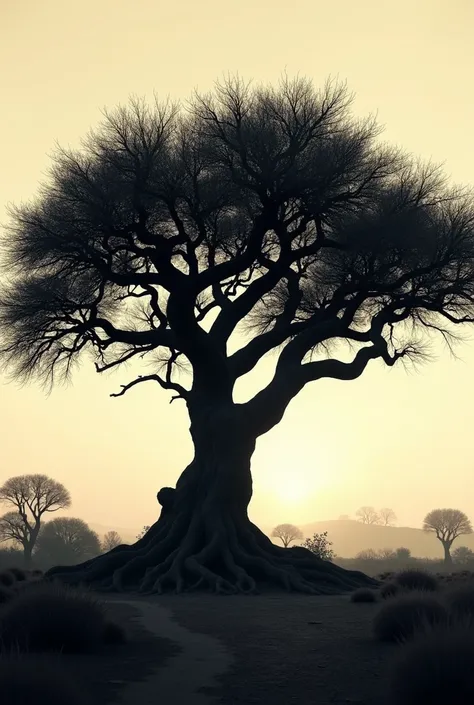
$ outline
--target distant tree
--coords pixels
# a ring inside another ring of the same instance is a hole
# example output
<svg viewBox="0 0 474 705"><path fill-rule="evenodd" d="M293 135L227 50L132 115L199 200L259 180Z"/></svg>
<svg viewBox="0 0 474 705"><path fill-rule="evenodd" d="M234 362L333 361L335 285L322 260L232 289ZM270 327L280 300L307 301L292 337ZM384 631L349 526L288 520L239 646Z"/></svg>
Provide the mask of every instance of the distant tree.
<svg viewBox="0 0 474 705"><path fill-rule="evenodd" d="M361 523L369 525L376 524L380 523L380 516L374 508L370 506L363 506L357 510L356 515Z"/></svg>
<svg viewBox="0 0 474 705"><path fill-rule="evenodd" d="M395 556L397 560L402 560L406 561L411 559L411 550L408 548L402 547L398 547L395 552Z"/></svg>
<svg viewBox="0 0 474 705"><path fill-rule="evenodd" d="M302 531L297 527L291 524L280 524L273 529L272 533L272 537L277 538L281 540L284 547L287 548L291 542L296 540L300 540L304 538Z"/></svg>
<svg viewBox="0 0 474 705"><path fill-rule="evenodd" d="M373 561L381 559L378 552L370 548L359 552L355 557L357 561Z"/></svg>
<svg viewBox="0 0 474 705"><path fill-rule="evenodd" d="M333 561L335 554L331 547L334 543L328 540L328 532L326 531L321 533L315 533L311 538L307 538L302 545L304 547L320 558L327 561Z"/></svg>
<svg viewBox="0 0 474 705"><path fill-rule="evenodd" d="M157 521L144 556L142 544L64 573L67 582L94 582L97 574L147 590L185 590L199 584L213 592L251 592L273 581L303 592L328 592L325 567L307 568L308 562L271 543L249 519L248 506L252 496L251 459L259 439L280 423L289 405L309 385L325 379L355 380L377 359L388 366L429 359L426 349L434 332L448 340L451 326L474 323L474 252L473 199L468 190L451 186L437 166L420 162L380 139L380 129L373 117L361 120L351 113L352 97L345 86L330 80L318 91L308 79L284 77L278 86L253 86L238 78L224 80L210 94L195 94L186 106L133 99L130 104L105 113L103 122L76 148L57 148L49 175L36 198L10 209L11 220L1 241L0 358L10 375L19 380L41 379L48 386L67 376L84 357L94 360L98 374L144 360L145 372L123 382L116 396L151 382L184 402L193 446L193 458L178 480L173 504ZM274 373L248 400L236 402L234 389L273 352ZM328 567L334 591L367 584L367 578Z"/></svg>
<svg viewBox="0 0 474 705"><path fill-rule="evenodd" d="M382 560L388 561L393 560L396 558L396 554L394 550L390 548L386 548L379 550L377 553L379 558Z"/></svg>
<svg viewBox="0 0 474 705"><path fill-rule="evenodd" d="M378 513L379 519L379 523L385 526L392 526L395 522L397 518L395 513L392 509L388 508L382 508Z"/></svg>
<svg viewBox="0 0 474 705"><path fill-rule="evenodd" d="M121 537L117 532L112 530L106 533L102 541L101 547L103 552L107 552L115 548L123 543Z"/></svg>
<svg viewBox="0 0 474 705"><path fill-rule="evenodd" d="M149 530L150 530L151 526L146 524L136 537L138 541L139 540L142 539Z"/></svg>
<svg viewBox="0 0 474 705"><path fill-rule="evenodd" d="M431 510L426 516L423 523L423 530L435 533L438 540L442 543L444 551L444 558L446 563L451 563L452 561L450 550L453 543L459 536L472 533L473 529L470 521L465 513L460 510L449 508Z"/></svg>
<svg viewBox="0 0 474 705"><path fill-rule="evenodd" d="M43 474L28 474L9 478L0 488L0 502L10 505L14 510L7 513L0 519L0 541L11 540L18 545L22 546L26 566L31 563L32 554L41 528L42 519L44 515L70 506L71 502L70 494L62 484Z"/></svg>
<svg viewBox="0 0 474 705"><path fill-rule="evenodd" d="M465 546L460 546L452 551L452 558L453 562L457 564L464 565L474 562L474 552L469 548Z"/></svg>
<svg viewBox="0 0 474 705"><path fill-rule="evenodd" d="M57 565L71 565L75 563L88 560L97 556L101 553L101 546L98 534L89 527L86 522L78 518L61 517L45 523L42 527L38 537L35 554L42 562Z"/></svg>
<svg viewBox="0 0 474 705"><path fill-rule="evenodd" d="M350 515L346 514L343 514L339 516L338 520L341 521L349 521L350 519Z"/></svg>

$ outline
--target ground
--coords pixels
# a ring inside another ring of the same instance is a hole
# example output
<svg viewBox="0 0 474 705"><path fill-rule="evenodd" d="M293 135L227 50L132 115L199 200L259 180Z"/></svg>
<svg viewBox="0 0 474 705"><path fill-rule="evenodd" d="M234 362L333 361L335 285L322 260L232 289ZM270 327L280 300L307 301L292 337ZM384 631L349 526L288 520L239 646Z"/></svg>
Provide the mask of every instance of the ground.
<svg viewBox="0 0 474 705"><path fill-rule="evenodd" d="M371 620L377 605L355 605L349 602L348 596L321 597L275 594L255 597L237 596L217 598L208 595L147 597L139 598L135 595L111 597L111 601L132 599L138 609L142 606L149 610L155 605L159 613L158 626L165 612L172 615L174 621L187 630L178 635L180 651L166 662L158 679L149 681L149 702L154 704L159 683L161 703L180 702L175 689L179 687L185 672L197 685L186 701L186 705L218 705L306 705L309 701L324 705L382 705L386 674L397 646L376 644L371 635ZM186 645L193 637L197 648L203 635L214 637L214 649L206 640L196 657ZM133 705L132 690L125 688L123 693L125 705ZM209 673L214 668L214 682L209 685ZM169 624L163 624L163 632L167 637ZM142 698L139 703L148 703L148 698Z"/></svg>

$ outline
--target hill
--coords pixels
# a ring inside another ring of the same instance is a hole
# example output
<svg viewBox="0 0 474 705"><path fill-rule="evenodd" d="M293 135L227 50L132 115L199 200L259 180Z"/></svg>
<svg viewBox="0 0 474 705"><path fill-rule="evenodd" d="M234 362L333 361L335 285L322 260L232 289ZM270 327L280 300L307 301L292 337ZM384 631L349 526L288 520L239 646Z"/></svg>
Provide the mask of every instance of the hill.
<svg viewBox="0 0 474 705"><path fill-rule="evenodd" d="M333 543L333 548L337 555L346 558L351 558L361 551L368 549L380 550L386 548L395 549L402 546L410 549L414 557L441 558L443 554L441 545L434 535L413 527L394 527L374 525L366 525L354 520L331 520L302 525L300 527L305 537L309 537L316 533L328 532L328 537ZM474 534L459 537L453 547L464 545L474 550ZM272 532L266 532L268 536ZM272 539L277 543L277 539Z"/></svg>

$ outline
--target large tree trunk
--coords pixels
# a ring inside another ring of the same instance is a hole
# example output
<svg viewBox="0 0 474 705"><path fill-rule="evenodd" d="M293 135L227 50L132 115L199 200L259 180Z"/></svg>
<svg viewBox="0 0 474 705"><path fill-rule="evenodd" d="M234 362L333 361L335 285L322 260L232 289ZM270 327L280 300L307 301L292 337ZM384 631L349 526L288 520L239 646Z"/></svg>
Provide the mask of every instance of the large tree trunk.
<svg viewBox="0 0 474 705"><path fill-rule="evenodd" d="M182 591L201 588L224 594L239 592L251 593L267 586L278 586L285 589L317 594L329 594L347 591L363 585L375 585L374 581L361 573L348 571L318 558L304 548L283 548L275 545L249 520L247 510L252 494L250 463L256 440L238 414L238 407L231 406L210 414L200 413L190 427L196 452L194 458L178 480L175 491L165 487L157 496L163 508L159 519L141 540L131 546L119 546L107 554L72 568L62 567L53 569L47 574L69 582L84 582L115 590L138 589L144 592Z"/></svg>
<svg viewBox="0 0 474 705"><path fill-rule="evenodd" d="M452 564L452 559L450 551L452 543L451 541L445 541L441 543L443 543L444 555L444 560L445 564L450 565Z"/></svg>

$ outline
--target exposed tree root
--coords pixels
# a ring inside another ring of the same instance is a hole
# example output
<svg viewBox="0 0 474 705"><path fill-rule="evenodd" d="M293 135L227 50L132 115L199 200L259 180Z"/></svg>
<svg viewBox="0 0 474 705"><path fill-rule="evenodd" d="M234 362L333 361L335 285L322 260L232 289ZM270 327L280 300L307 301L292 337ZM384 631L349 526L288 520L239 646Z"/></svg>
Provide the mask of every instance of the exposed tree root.
<svg viewBox="0 0 474 705"><path fill-rule="evenodd" d="M329 562L323 561L303 548L286 549L276 546L255 526L245 518L239 521L211 512L205 513L201 511L162 516L145 537L131 546L120 546L107 554L77 566L53 568L46 576L72 584L88 584L99 589L121 591L138 590L144 593L182 592L204 590L219 594L252 594L276 586L287 591L318 595L343 593L362 586L374 586L378 582L359 572L345 570Z"/></svg>

